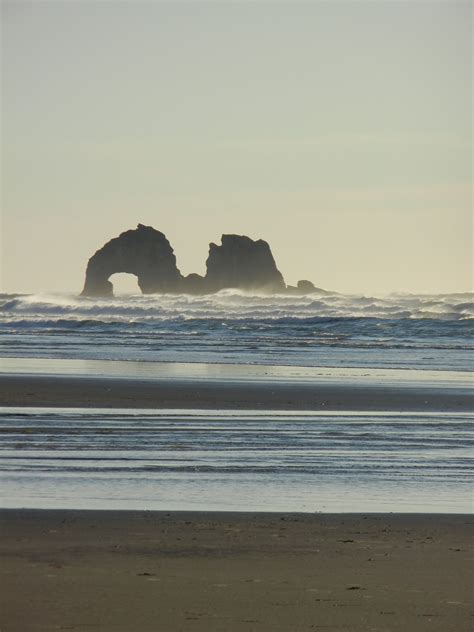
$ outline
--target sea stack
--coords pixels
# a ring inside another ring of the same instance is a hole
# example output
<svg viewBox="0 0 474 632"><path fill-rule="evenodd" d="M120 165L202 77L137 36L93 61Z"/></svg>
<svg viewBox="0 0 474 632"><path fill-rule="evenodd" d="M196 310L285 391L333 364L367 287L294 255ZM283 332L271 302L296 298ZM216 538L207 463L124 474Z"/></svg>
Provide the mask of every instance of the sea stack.
<svg viewBox="0 0 474 632"><path fill-rule="evenodd" d="M192 273L184 278L177 266L173 249L164 234L149 226L139 224L135 230L128 230L108 242L89 259L82 296L105 297L113 297L113 286L109 279L114 273L130 273L137 277L139 287L144 294L159 293L184 293L201 295L218 292L223 289L234 289L266 293L278 293L288 291L284 279L277 267L268 243L262 239L254 240L244 235L222 234L220 246L211 242L206 263L207 271L205 277ZM304 292L307 286L310 292L314 286L305 280L305 287L300 289L300 293Z"/></svg>
<svg viewBox="0 0 474 632"><path fill-rule="evenodd" d="M138 284L143 294L174 292L180 291L182 276L176 265L176 259L173 249L164 234L151 227L138 224L137 229L124 232L117 237L109 241L90 258L87 266L85 283L82 296L113 296L113 284L107 279L115 273L129 273L137 276Z"/></svg>
<svg viewBox="0 0 474 632"><path fill-rule="evenodd" d="M286 287L283 277L276 265L269 244L261 239L255 241L246 236L224 234L221 238L221 245L210 243L209 254L206 264L207 270L205 282L209 291L214 292L227 288L233 288L245 290L257 290L271 293L284 292Z"/></svg>

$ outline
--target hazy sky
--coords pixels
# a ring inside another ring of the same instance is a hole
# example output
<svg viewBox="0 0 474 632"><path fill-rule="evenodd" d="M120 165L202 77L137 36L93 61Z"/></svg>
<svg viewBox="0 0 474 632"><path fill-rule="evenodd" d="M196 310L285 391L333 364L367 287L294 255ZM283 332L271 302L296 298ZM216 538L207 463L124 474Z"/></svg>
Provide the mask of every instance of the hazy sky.
<svg viewBox="0 0 474 632"><path fill-rule="evenodd" d="M209 241L218 241L222 232L234 232L268 240L287 283L307 277L320 286L341 291L375 293L394 291L464 291L470 289L472 246L472 49L472 6L470 2L391 1L369 2L127 2L82 0L55 2L2 2L2 122L3 126L2 219L3 290L12 291L80 291L88 257L108 239L140 222L164 231L173 246L182 272L203 272Z"/></svg>

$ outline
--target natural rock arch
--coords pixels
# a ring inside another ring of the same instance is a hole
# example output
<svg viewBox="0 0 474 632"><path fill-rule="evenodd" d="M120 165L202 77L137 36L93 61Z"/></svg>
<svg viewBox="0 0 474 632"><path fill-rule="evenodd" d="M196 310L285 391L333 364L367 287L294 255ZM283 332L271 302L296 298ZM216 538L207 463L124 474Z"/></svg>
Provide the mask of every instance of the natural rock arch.
<svg viewBox="0 0 474 632"><path fill-rule="evenodd" d="M109 241L90 258L87 266L85 283L82 296L113 296L113 286L108 278L115 273L124 272L136 275L139 288L144 294L155 293L175 292L179 290L182 280L182 276L176 265L176 259L173 249L164 234L150 227L138 224L137 229L124 232L117 237Z"/></svg>
<svg viewBox="0 0 474 632"><path fill-rule="evenodd" d="M316 293L328 293L307 280L299 281L296 287L286 285L282 275L277 267L268 243L262 239L254 240L244 235L222 234L220 245L210 244L205 276L192 273L183 278L177 266L173 249L164 234L150 227L139 224L136 229L124 232L108 242L89 259L86 271L86 278L82 296L113 297L113 286L109 279L115 273L128 273L136 276L139 287L143 294L160 293L173 293L206 294L229 288L270 293L284 292L297 295Z"/></svg>

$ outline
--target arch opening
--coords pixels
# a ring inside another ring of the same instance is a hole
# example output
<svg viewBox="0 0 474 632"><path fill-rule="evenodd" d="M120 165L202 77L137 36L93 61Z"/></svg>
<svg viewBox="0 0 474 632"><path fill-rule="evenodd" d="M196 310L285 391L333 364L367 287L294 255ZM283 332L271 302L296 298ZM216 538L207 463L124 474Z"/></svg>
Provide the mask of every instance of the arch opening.
<svg viewBox="0 0 474 632"><path fill-rule="evenodd" d="M138 284L138 278L134 273L119 272L111 275L108 280L113 286L113 292L114 296L127 296L141 294L141 290Z"/></svg>

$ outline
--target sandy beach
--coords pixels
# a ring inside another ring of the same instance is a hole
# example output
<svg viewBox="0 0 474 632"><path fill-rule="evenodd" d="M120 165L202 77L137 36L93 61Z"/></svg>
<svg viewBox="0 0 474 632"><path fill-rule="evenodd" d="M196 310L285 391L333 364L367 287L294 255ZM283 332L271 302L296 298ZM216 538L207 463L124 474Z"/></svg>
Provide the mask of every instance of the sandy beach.
<svg viewBox="0 0 474 632"><path fill-rule="evenodd" d="M466 632L472 630L472 517L458 514L307 514L153 511L2 509L0 513L1 551L1 632L18 632L87 629L116 632L241 632L294 632L314 630L396 632L451 631ZM34 407L219 410L407 411L459 413L472 410L472 394L463 384L378 383L367 380L346 381L262 379L139 378L5 373L0 375L0 405L7 407Z"/></svg>
<svg viewBox="0 0 474 632"><path fill-rule="evenodd" d="M128 512L16 510L1 510L1 630L7 632L95 629L125 632L180 631L275 631L332 630L420 632L426 630L466 632L472 629L472 564L470 557L472 518L460 515L368 515Z"/></svg>
<svg viewBox="0 0 474 632"><path fill-rule="evenodd" d="M157 378L153 379L98 377L9 374L0 374L0 406L88 407L206 409L324 410L347 410L382 411L399 410L422 411L472 411L473 394L467 386L413 385L356 382L352 383L333 383L315 380L308 382L288 381L187 379L178 378L168 379Z"/></svg>

